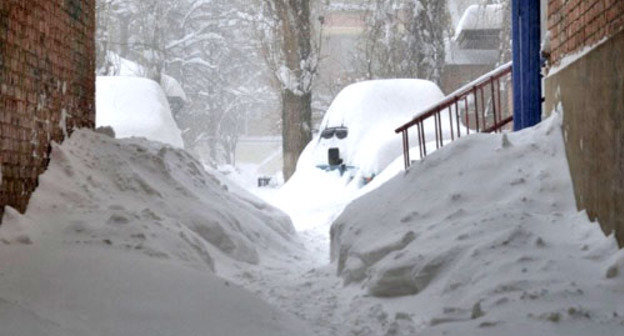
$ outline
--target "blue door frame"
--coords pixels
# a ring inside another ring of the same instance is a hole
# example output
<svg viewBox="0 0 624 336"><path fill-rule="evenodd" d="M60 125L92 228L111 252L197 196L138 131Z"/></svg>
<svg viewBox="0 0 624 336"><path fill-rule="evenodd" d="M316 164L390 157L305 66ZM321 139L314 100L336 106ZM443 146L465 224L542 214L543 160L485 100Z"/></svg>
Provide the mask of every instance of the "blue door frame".
<svg viewBox="0 0 624 336"><path fill-rule="evenodd" d="M512 40L514 99L514 130L520 130L535 125L541 121L541 108L542 104L541 87L540 26L540 0L512 0Z"/></svg>

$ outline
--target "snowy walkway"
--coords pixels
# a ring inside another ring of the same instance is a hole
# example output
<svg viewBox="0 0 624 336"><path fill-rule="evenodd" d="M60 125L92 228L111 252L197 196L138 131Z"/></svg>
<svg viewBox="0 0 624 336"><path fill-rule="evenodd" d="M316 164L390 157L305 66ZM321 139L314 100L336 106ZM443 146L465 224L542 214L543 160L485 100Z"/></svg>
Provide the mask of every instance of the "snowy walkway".
<svg viewBox="0 0 624 336"><path fill-rule="evenodd" d="M269 188L252 188L250 191L271 204L278 207L290 215L296 228L301 229L298 233L304 248L299 255L288 256L282 260L274 260L259 266L254 266L223 275L255 293L271 304L286 312L294 314L309 324L316 335L323 336L345 335L345 327L344 315L350 301L347 296L356 294L344 290L341 278L336 277L335 267L329 264L329 229L334 218L339 215L345 204L336 204L332 206L307 203L303 205L297 202L285 202L279 199L278 190Z"/></svg>
<svg viewBox="0 0 624 336"><path fill-rule="evenodd" d="M556 116L532 129L508 135L476 135L444 148L403 175L354 201L342 212L349 197L340 200L340 193L330 185L313 191L320 182L298 184L299 199L295 189L285 194L268 189L256 190L256 194L289 214L306 247L300 254L229 275L270 303L300 317L320 336L347 335L514 335L619 335L624 333L624 303L615 299L624 292L624 251L618 251L613 237L605 237L597 224L588 221L586 214L577 212L566 164L560 116ZM328 264L330 224L336 220L333 243L341 255L338 263ZM293 188L290 181L284 188Z"/></svg>
<svg viewBox="0 0 624 336"><path fill-rule="evenodd" d="M0 232L0 326L11 335L182 335L347 336L478 335L484 336L565 335L622 335L624 328L624 302L618 300L624 292L624 251L618 251L614 238L605 237L598 226L576 211L570 178L567 174L560 118L554 118L531 130L509 135L475 135L446 147L399 176L344 207L356 194L318 170L278 190L256 190L256 194L287 211L297 227L298 236L284 214L221 178L217 173L203 170L186 152L139 139L115 140L87 131L78 131L61 146L54 146L48 171L42 177L25 216L7 209ZM341 254L338 263L329 264L329 227L335 219L333 248ZM382 173L366 189L383 181Z"/></svg>

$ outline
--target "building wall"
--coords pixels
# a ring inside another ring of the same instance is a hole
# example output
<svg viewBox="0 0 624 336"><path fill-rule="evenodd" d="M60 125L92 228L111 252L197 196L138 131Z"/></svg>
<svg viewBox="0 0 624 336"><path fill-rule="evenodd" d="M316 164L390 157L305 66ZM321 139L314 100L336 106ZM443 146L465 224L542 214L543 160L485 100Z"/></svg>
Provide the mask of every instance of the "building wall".
<svg viewBox="0 0 624 336"><path fill-rule="evenodd" d="M553 111L560 103L564 112L564 130L567 154L577 202L579 209L586 209L591 219L599 221L606 234L615 233L620 246L624 247L624 30L624 0L549 0L549 28L553 37L550 64L559 64L564 56L574 57L581 56L577 60L553 73L549 74L545 80L546 112Z"/></svg>
<svg viewBox="0 0 624 336"><path fill-rule="evenodd" d="M551 45L552 53L550 57L552 62L556 64L566 55L576 52L589 45L593 45L606 37L611 36L621 29L624 24L624 1L620 0L548 0L548 28L551 34Z"/></svg>
<svg viewBox="0 0 624 336"><path fill-rule="evenodd" d="M447 64L444 68L441 78L441 83L440 87L444 94L448 95L474 80L487 73L495 68L495 64L488 64L484 65L480 64L472 65L463 65Z"/></svg>
<svg viewBox="0 0 624 336"><path fill-rule="evenodd" d="M0 167L1 171L0 200L0 220L4 206L8 205L24 212L30 196L37 185L37 177L44 171L49 159L51 141L61 142L75 127L93 127L95 119L95 56L94 52L95 0L0 0Z"/></svg>

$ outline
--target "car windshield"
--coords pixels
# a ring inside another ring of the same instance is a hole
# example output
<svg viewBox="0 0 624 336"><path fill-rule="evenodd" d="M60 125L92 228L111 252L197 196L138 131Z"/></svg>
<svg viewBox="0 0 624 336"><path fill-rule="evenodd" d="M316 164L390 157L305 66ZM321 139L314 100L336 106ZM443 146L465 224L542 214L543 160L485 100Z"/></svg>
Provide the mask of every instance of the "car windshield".
<svg viewBox="0 0 624 336"><path fill-rule="evenodd" d="M339 126L341 127L329 127L324 129L321 133L321 137L325 139L330 139L335 136L339 139L343 139L347 137L348 135L348 128L343 126Z"/></svg>

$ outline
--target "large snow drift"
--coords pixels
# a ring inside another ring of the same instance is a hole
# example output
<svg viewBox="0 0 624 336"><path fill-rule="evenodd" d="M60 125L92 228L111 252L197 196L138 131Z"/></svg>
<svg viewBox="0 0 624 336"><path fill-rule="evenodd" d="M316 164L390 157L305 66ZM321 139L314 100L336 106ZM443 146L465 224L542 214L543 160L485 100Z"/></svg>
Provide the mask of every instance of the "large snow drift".
<svg viewBox="0 0 624 336"><path fill-rule="evenodd" d="M331 230L331 256L345 284L360 283L368 294L379 297L401 297L391 303L397 313L406 315L421 335L451 335L615 335L624 328L624 301L616 299L624 290L624 251L618 251L614 238L605 238L597 224L590 223L585 213L577 213L563 145L560 116L555 116L532 129L509 135L472 135L438 151L378 188L351 203L333 224Z"/></svg>
<svg viewBox="0 0 624 336"><path fill-rule="evenodd" d="M14 335L291 335L301 333L301 324L284 316L241 289L229 285L211 273L216 270L261 263L295 253L301 248L288 217L251 195L220 180L218 176L205 171L187 152L142 139L116 140L87 130L77 130L62 146L54 145L48 170L40 178L40 185L33 196L26 215L20 215L8 207L0 230L0 323L4 332Z"/></svg>
<svg viewBox="0 0 624 336"><path fill-rule="evenodd" d="M180 148L184 147L181 133L174 120L165 94L159 84L151 80L144 78L124 76L98 76L96 82L96 126L112 126L118 138L132 137L144 137L150 140L162 142Z"/></svg>

